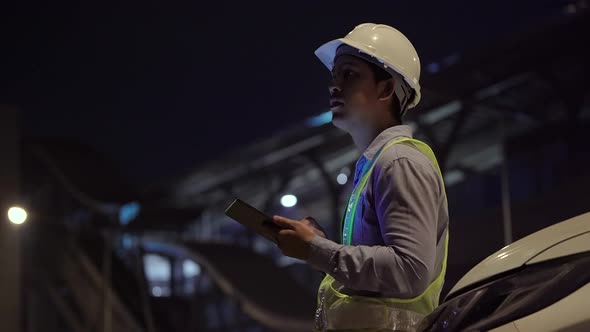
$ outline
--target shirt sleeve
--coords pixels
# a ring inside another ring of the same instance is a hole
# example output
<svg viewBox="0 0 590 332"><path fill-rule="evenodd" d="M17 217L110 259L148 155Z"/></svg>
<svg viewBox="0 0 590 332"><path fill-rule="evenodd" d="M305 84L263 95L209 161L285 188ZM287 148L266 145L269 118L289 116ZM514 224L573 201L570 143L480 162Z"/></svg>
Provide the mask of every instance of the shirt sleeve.
<svg viewBox="0 0 590 332"><path fill-rule="evenodd" d="M316 268L331 275L346 287L355 290L377 292L385 296L400 298L413 298L424 292L433 277L435 269L438 213L442 195L439 188L439 176L433 168L427 167L406 158L400 158L391 161L380 168L375 167L373 177L373 193L374 205L384 245L367 246L343 245L317 236L311 243L309 263Z"/></svg>

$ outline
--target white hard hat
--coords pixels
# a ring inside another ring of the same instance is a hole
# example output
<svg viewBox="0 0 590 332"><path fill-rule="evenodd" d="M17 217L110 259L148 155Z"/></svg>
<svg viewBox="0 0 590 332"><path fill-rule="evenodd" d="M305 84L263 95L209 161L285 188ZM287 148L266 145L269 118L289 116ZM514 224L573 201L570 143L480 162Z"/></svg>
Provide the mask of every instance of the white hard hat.
<svg viewBox="0 0 590 332"><path fill-rule="evenodd" d="M357 26L343 38L333 40L324 44L317 49L314 53L330 71L333 69L337 48L343 44L348 45L374 58L388 71L392 70L402 76L407 84L414 90L412 99L407 101L407 105L402 112L417 105L421 98L419 80L421 67L418 55L415 49L409 40L399 31L387 25L368 23L364 23Z"/></svg>

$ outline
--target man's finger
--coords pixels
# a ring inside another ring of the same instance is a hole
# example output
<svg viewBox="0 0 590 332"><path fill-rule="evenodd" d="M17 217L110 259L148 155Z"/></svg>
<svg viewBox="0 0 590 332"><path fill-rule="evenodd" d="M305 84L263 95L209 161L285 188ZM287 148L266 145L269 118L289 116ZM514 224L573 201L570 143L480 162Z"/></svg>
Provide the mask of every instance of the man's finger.
<svg viewBox="0 0 590 332"><path fill-rule="evenodd" d="M273 216L273 221L274 223L282 228L286 228L291 229L295 228L296 222L297 221L290 220L290 219L279 216Z"/></svg>
<svg viewBox="0 0 590 332"><path fill-rule="evenodd" d="M303 219L302 218L301 223L306 225L312 227L315 234L324 238L326 238L325 230L319 224L313 217L307 217Z"/></svg>
<svg viewBox="0 0 590 332"><path fill-rule="evenodd" d="M316 220L314 219L316 218L310 217L305 217L307 218L302 219L310 223L314 224L318 224Z"/></svg>
<svg viewBox="0 0 590 332"><path fill-rule="evenodd" d="M294 230L290 229L283 229L278 232L278 235L282 236L295 234L296 232Z"/></svg>
<svg viewBox="0 0 590 332"><path fill-rule="evenodd" d="M303 219L302 218L302 222L307 225L313 226L315 228L322 230L322 228L320 224L312 217L307 217Z"/></svg>
<svg viewBox="0 0 590 332"><path fill-rule="evenodd" d="M313 221L309 220L311 219L305 218L301 220L301 223L306 224L304 225L314 226L314 225Z"/></svg>

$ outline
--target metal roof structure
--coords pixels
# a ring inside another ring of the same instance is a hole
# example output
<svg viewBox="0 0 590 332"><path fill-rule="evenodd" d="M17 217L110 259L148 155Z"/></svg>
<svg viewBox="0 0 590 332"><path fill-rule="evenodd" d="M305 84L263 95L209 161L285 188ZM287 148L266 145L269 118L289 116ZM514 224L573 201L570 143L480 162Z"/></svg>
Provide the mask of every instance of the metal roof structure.
<svg viewBox="0 0 590 332"><path fill-rule="evenodd" d="M447 186L452 186L469 174L484 172L502 162L502 144L505 138L525 133L546 124L566 122L587 116L588 62L589 54L584 41L590 30L587 11L581 10L578 14L562 16L543 27L513 35L510 40L502 40L472 52L449 57L438 64L429 64L422 80L423 98L417 109L409 113L404 122L415 128L415 136L431 145L443 167ZM165 188L166 195L172 204L207 208L237 195L249 197L255 202L265 194L279 192L287 188L300 194L317 192L317 186L338 187L334 180L340 169L353 166L359 155L348 136L328 123L318 126L309 125L322 120L320 116L303 125L297 124L289 131L249 146L235 148L233 153L196 169ZM320 180L322 174L326 175L324 181Z"/></svg>

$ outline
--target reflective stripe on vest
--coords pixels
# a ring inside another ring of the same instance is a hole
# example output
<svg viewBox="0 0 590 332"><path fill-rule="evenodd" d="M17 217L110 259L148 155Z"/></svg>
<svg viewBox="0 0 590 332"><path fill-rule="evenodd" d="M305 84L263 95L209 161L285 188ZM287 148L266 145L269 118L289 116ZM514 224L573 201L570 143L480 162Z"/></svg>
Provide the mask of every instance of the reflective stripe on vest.
<svg viewBox="0 0 590 332"><path fill-rule="evenodd" d="M440 273L421 295L411 299L382 298L346 295L339 292L333 287L335 280L328 273L320 285L318 293L318 305L315 317L315 331L322 331L332 330L369 331L383 330L388 331L414 331L421 319L437 307L445 276L448 247L448 227L439 240L444 240L444 255ZM375 163L380 154L395 144L404 143L412 146L422 152L434 165L442 179L442 174L433 152L425 143L411 138L393 139L383 146L374 157L372 161L367 161L361 173L359 181L353 189L347 205L342 232L342 244L351 245L352 241L352 233L358 204L361 193L367 182L374 168ZM446 195L443 181L443 193Z"/></svg>

